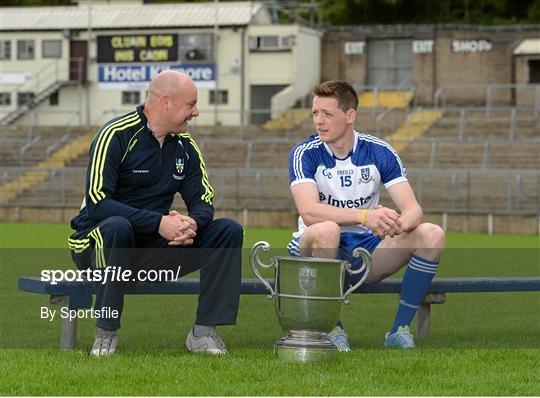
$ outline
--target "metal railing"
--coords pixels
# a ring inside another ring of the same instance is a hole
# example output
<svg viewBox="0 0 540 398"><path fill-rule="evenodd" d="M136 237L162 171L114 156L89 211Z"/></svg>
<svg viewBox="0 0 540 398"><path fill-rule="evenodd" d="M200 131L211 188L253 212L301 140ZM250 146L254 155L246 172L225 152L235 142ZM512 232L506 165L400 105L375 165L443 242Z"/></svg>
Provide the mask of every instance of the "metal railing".
<svg viewBox="0 0 540 398"><path fill-rule="evenodd" d="M521 170L517 171L495 170L428 170L414 169L408 171L408 177L414 189L418 200L426 212L432 212L482 214L536 215L540 215L540 170ZM386 200L384 193L382 200Z"/></svg>
<svg viewBox="0 0 540 398"><path fill-rule="evenodd" d="M27 141L27 143L22 146L19 152L19 159L20 165L24 165L25 159L26 154L28 150L38 142L41 140L41 135L38 135Z"/></svg>
<svg viewBox="0 0 540 398"><path fill-rule="evenodd" d="M46 155L47 158L51 156L52 153L65 144L70 140L70 134L66 134L63 136L57 141L47 147L45 151Z"/></svg>
<svg viewBox="0 0 540 398"><path fill-rule="evenodd" d="M34 109L34 107L43 101L63 85L73 81L78 81L79 87L83 81L84 69L84 58L69 58L67 61L63 59L57 59L52 61L36 72L29 74L25 82L17 85L10 91L14 93L15 99L13 107L8 107L7 111L2 113L1 123L6 125L12 122L27 112ZM27 97L23 100L20 94L27 94ZM32 119L37 120L35 112Z"/></svg>
<svg viewBox="0 0 540 398"><path fill-rule="evenodd" d="M422 108L416 107L417 108L399 109L391 108L381 109L374 114L369 110L362 109L357 110L357 121L362 113L372 113L372 117L375 117L375 125L371 129L372 133L378 136L383 133L391 134L402 124L409 118L411 114ZM370 131L370 129L366 129L360 124L360 131Z"/></svg>
<svg viewBox="0 0 540 398"><path fill-rule="evenodd" d="M525 166L519 169L534 169L540 161L534 158L534 152L537 148L540 154L540 139L524 139L510 143L504 139L491 138L483 139L472 139L462 142L451 139L424 137L416 140L409 145L422 148L427 147L423 152L429 159L429 163L424 166L431 169L455 167L462 161L459 154L475 154L475 159L470 162L472 168L486 170L493 166L511 168L513 164L521 164ZM234 167L243 167L247 169L260 166L269 167L286 167L287 165L289 151L293 148L296 142L288 139L263 139L246 141L239 139L219 139L211 138L207 140L200 140L199 144L202 152L212 155L219 154L225 145L232 145L241 156L237 158ZM284 151L276 151L264 150L266 146L281 145ZM525 153L513 153L515 149L528 150L533 153L531 158L524 157ZM407 140L392 140L391 144L409 143ZM417 167L425 162L409 159ZM400 155L408 160L410 155L405 151Z"/></svg>
<svg viewBox="0 0 540 398"><path fill-rule="evenodd" d="M355 85L354 87L359 95L364 91L371 91L377 93L384 91L409 91L416 92L416 86L408 82L403 82L399 84L386 84L383 82L373 85Z"/></svg>
<svg viewBox="0 0 540 398"><path fill-rule="evenodd" d="M54 111L54 113L68 113L72 115L63 126L64 134L56 140L52 141L48 138L47 132L40 132L35 123L33 123L29 126L26 138L2 138L2 157L1 162L11 164L16 163L21 167L27 166L27 155L30 151L34 153L39 152L40 154L36 160L44 160L50 156L55 151L77 136L76 130L80 133L82 129L85 132L93 129L97 129L99 124L104 122L107 118L111 118L122 113L121 111L115 109L111 109L102 112L93 119L93 126L89 129L82 128L76 121L80 119L80 114L76 111ZM41 144L47 146L41 147L34 149Z"/></svg>
<svg viewBox="0 0 540 398"><path fill-rule="evenodd" d="M14 91L16 95L21 92L39 93L56 82L63 81L69 81L75 66L76 72L72 74L80 81L82 79L84 66L83 63L84 59L79 57L80 58L58 59L52 61L36 72L32 74L30 79L16 86ZM25 103L28 104L33 100L30 100ZM17 104L21 106L26 104Z"/></svg>
<svg viewBox="0 0 540 398"><path fill-rule="evenodd" d="M540 142L540 120L532 118L533 112L510 108L494 111L489 118L482 111L467 109L445 110L445 118L432 127L426 136L414 140L402 154L406 158L415 146L426 146L424 153L429 155L430 161L426 166L433 170L441 165L440 149L445 150L450 145L463 144L462 150L470 152L474 145L483 147L478 151L476 166L488 170L494 153L499 154L501 144L521 144L538 146ZM196 126L190 130L204 153L211 149L216 154L216 148L222 145L232 145L246 157L239 163L235 163L234 167L258 167L262 158L265 166L286 167L286 156L291 148L298 142L304 139L311 131L295 130L277 132L263 129L259 126L225 126L219 128L224 134L216 134L215 127L203 126ZM35 147L38 143L35 132L26 140L4 140L3 159L7 165L25 166L30 149L36 158ZM391 132L415 111L397 113L388 111L380 111L376 117L365 119L372 124L371 128L375 127L375 134L380 136ZM64 135L44 144L43 153L37 159L43 159L53 153L51 148L56 149L67 142L66 135L73 137L74 125L69 124L65 127ZM93 122L96 126L108 119L123 112L112 108L95 117ZM278 151L265 149L265 146L281 144ZM369 131L363 124L359 126L361 131ZM442 163L448 166L451 162L443 159ZM48 134L44 133L41 137L40 144ZM399 142L394 139L390 143L394 145ZM382 129L383 123L387 130ZM418 167L418 163L412 162Z"/></svg>
<svg viewBox="0 0 540 398"><path fill-rule="evenodd" d="M376 103L379 104L379 96L381 92L388 91L402 91L404 92L409 91L413 93L412 104L413 108L417 106L416 91L416 86L412 84L407 80L404 81L399 84L384 84L384 80L379 83L375 85L354 85L354 89L357 91L359 98L364 91L369 91L374 93ZM371 108L371 112L374 113L380 108L379 106Z"/></svg>
<svg viewBox="0 0 540 398"><path fill-rule="evenodd" d="M503 171L495 170L437 170L409 169L408 177L419 201L425 212L525 215L540 215L540 171L536 170ZM294 211L295 207L290 192L288 176L288 170L283 168L253 169L238 168L220 169L212 168L208 170L210 180L215 192L214 202L217 209L238 210L267 210ZM59 169L46 169L49 178L3 206L12 207L65 208L78 208L84 195L85 167ZM29 170L38 170L25 168L5 168L0 178L0 184L12 181ZM390 200L383 189L381 199L383 204L391 206ZM175 202L174 207L182 207L182 201L178 198Z"/></svg>
<svg viewBox="0 0 540 398"><path fill-rule="evenodd" d="M538 118L540 111L540 84L516 84L451 84L438 87L433 97L433 103L435 107L447 108L449 106L448 93L453 91L455 97L460 99L454 101L463 105L466 101L465 96L472 91L477 91L479 99L475 105L477 106L481 105L484 109L486 116L490 116L492 111L500 107L507 108L511 105L517 102L516 93L517 90L529 92L529 96L533 99L528 101L522 100L524 104L520 106L521 108L532 109Z"/></svg>
<svg viewBox="0 0 540 398"><path fill-rule="evenodd" d="M484 108L449 108L444 110L444 118L441 122L446 122L445 129L453 132L455 137L454 141L465 142L482 142L494 135L500 135L499 140L505 140L509 142L540 141L540 119L532 109L527 109L512 107L505 107L490 110L489 115L484 112ZM481 130L484 135L484 139L471 138L475 130ZM506 140L503 134L492 134L493 129L506 129ZM459 117L454 130L452 125L448 123L454 117ZM435 126L430 136L440 139L435 133L440 127ZM521 137L528 131L530 137L526 138ZM525 122L530 125L524 126ZM442 137L443 140L448 137Z"/></svg>

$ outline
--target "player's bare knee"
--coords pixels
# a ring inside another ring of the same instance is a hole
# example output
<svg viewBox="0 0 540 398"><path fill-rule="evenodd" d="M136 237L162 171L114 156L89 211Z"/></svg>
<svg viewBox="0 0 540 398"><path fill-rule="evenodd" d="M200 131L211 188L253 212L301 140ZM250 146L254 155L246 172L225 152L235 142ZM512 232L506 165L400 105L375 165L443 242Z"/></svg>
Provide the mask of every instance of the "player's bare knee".
<svg viewBox="0 0 540 398"><path fill-rule="evenodd" d="M334 258L336 257L339 244L340 240L340 230L339 225L330 221L322 223L318 231L319 232L318 241L313 247L313 255L317 257L328 258Z"/></svg>
<svg viewBox="0 0 540 398"><path fill-rule="evenodd" d="M439 226L434 224L429 223L425 223L425 241L429 248L439 249L443 249L445 246L445 233L443 229Z"/></svg>
<svg viewBox="0 0 540 398"><path fill-rule="evenodd" d="M340 236L340 229L338 224L329 221L319 223L310 225L304 234L303 239L307 239L303 242L301 240L301 245L302 247L304 242L310 249L333 249L338 248Z"/></svg>
<svg viewBox="0 0 540 398"><path fill-rule="evenodd" d="M315 225L316 229L315 233L317 242L319 247L331 248L335 247L339 244L340 234L340 228L338 224L334 222L330 221L325 221Z"/></svg>
<svg viewBox="0 0 540 398"><path fill-rule="evenodd" d="M434 224L428 223L422 223L417 228L418 238L420 245L420 249L427 249L441 253L445 246L445 233L443 229L439 226Z"/></svg>

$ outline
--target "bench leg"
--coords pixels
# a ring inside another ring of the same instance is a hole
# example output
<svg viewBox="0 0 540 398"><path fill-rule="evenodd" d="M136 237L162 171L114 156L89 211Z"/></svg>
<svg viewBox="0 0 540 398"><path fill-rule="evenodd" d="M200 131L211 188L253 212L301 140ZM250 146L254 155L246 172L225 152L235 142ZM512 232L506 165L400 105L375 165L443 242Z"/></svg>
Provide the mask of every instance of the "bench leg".
<svg viewBox="0 0 540 398"><path fill-rule="evenodd" d="M429 335L430 331L430 314L431 304L441 304L445 302L445 293L429 293L425 295L425 296L418 310L416 315L417 319L417 328L416 332L419 337L425 337Z"/></svg>
<svg viewBox="0 0 540 398"><path fill-rule="evenodd" d="M68 350L75 349L76 347L77 318L70 320L66 318L61 318L60 346L61 350ZM50 299L50 303L54 305L58 305L62 307L68 307L70 302L70 295L51 295Z"/></svg>
<svg viewBox="0 0 540 398"><path fill-rule="evenodd" d="M67 318L63 318L62 321L61 327L60 348L63 350L70 350L76 348L76 343L77 321L77 317L71 320Z"/></svg>
<svg viewBox="0 0 540 398"><path fill-rule="evenodd" d="M431 303L422 303L418 309L416 316L417 316L417 325L416 332L419 337L425 337L429 335L430 331L430 311Z"/></svg>
<svg viewBox="0 0 540 398"><path fill-rule="evenodd" d="M54 305L58 305L62 307L66 307L72 309L91 308L92 304L92 296L88 293L80 293L82 294L66 295L50 295L50 303ZM77 318L70 320L62 317L60 341L60 346L62 350L76 349Z"/></svg>

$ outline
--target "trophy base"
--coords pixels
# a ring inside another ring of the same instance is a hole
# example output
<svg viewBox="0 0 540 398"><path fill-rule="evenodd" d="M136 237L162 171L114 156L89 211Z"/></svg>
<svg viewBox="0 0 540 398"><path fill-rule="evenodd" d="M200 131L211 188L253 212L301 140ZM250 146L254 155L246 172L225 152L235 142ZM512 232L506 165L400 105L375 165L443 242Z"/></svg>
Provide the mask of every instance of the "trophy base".
<svg viewBox="0 0 540 398"><path fill-rule="evenodd" d="M337 348L331 343L324 339L324 334L322 333L307 331L292 331L286 336L277 341L275 345L274 351L280 361L302 363L313 362L325 362L335 360L338 354Z"/></svg>

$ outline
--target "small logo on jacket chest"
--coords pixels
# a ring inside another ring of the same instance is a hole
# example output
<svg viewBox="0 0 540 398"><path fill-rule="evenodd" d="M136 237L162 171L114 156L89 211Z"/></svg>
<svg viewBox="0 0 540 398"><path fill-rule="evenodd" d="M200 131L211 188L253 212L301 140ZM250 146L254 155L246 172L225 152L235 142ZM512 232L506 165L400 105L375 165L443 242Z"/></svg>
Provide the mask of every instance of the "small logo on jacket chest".
<svg viewBox="0 0 540 398"><path fill-rule="evenodd" d="M184 170L185 163L183 158L176 158L175 163L176 169L176 173L181 174ZM173 178L179 181L183 180L185 177L185 175L179 175L173 174Z"/></svg>
<svg viewBox="0 0 540 398"><path fill-rule="evenodd" d="M183 172L184 168L184 159L182 158L177 158L176 161L176 171L179 175L180 174Z"/></svg>

